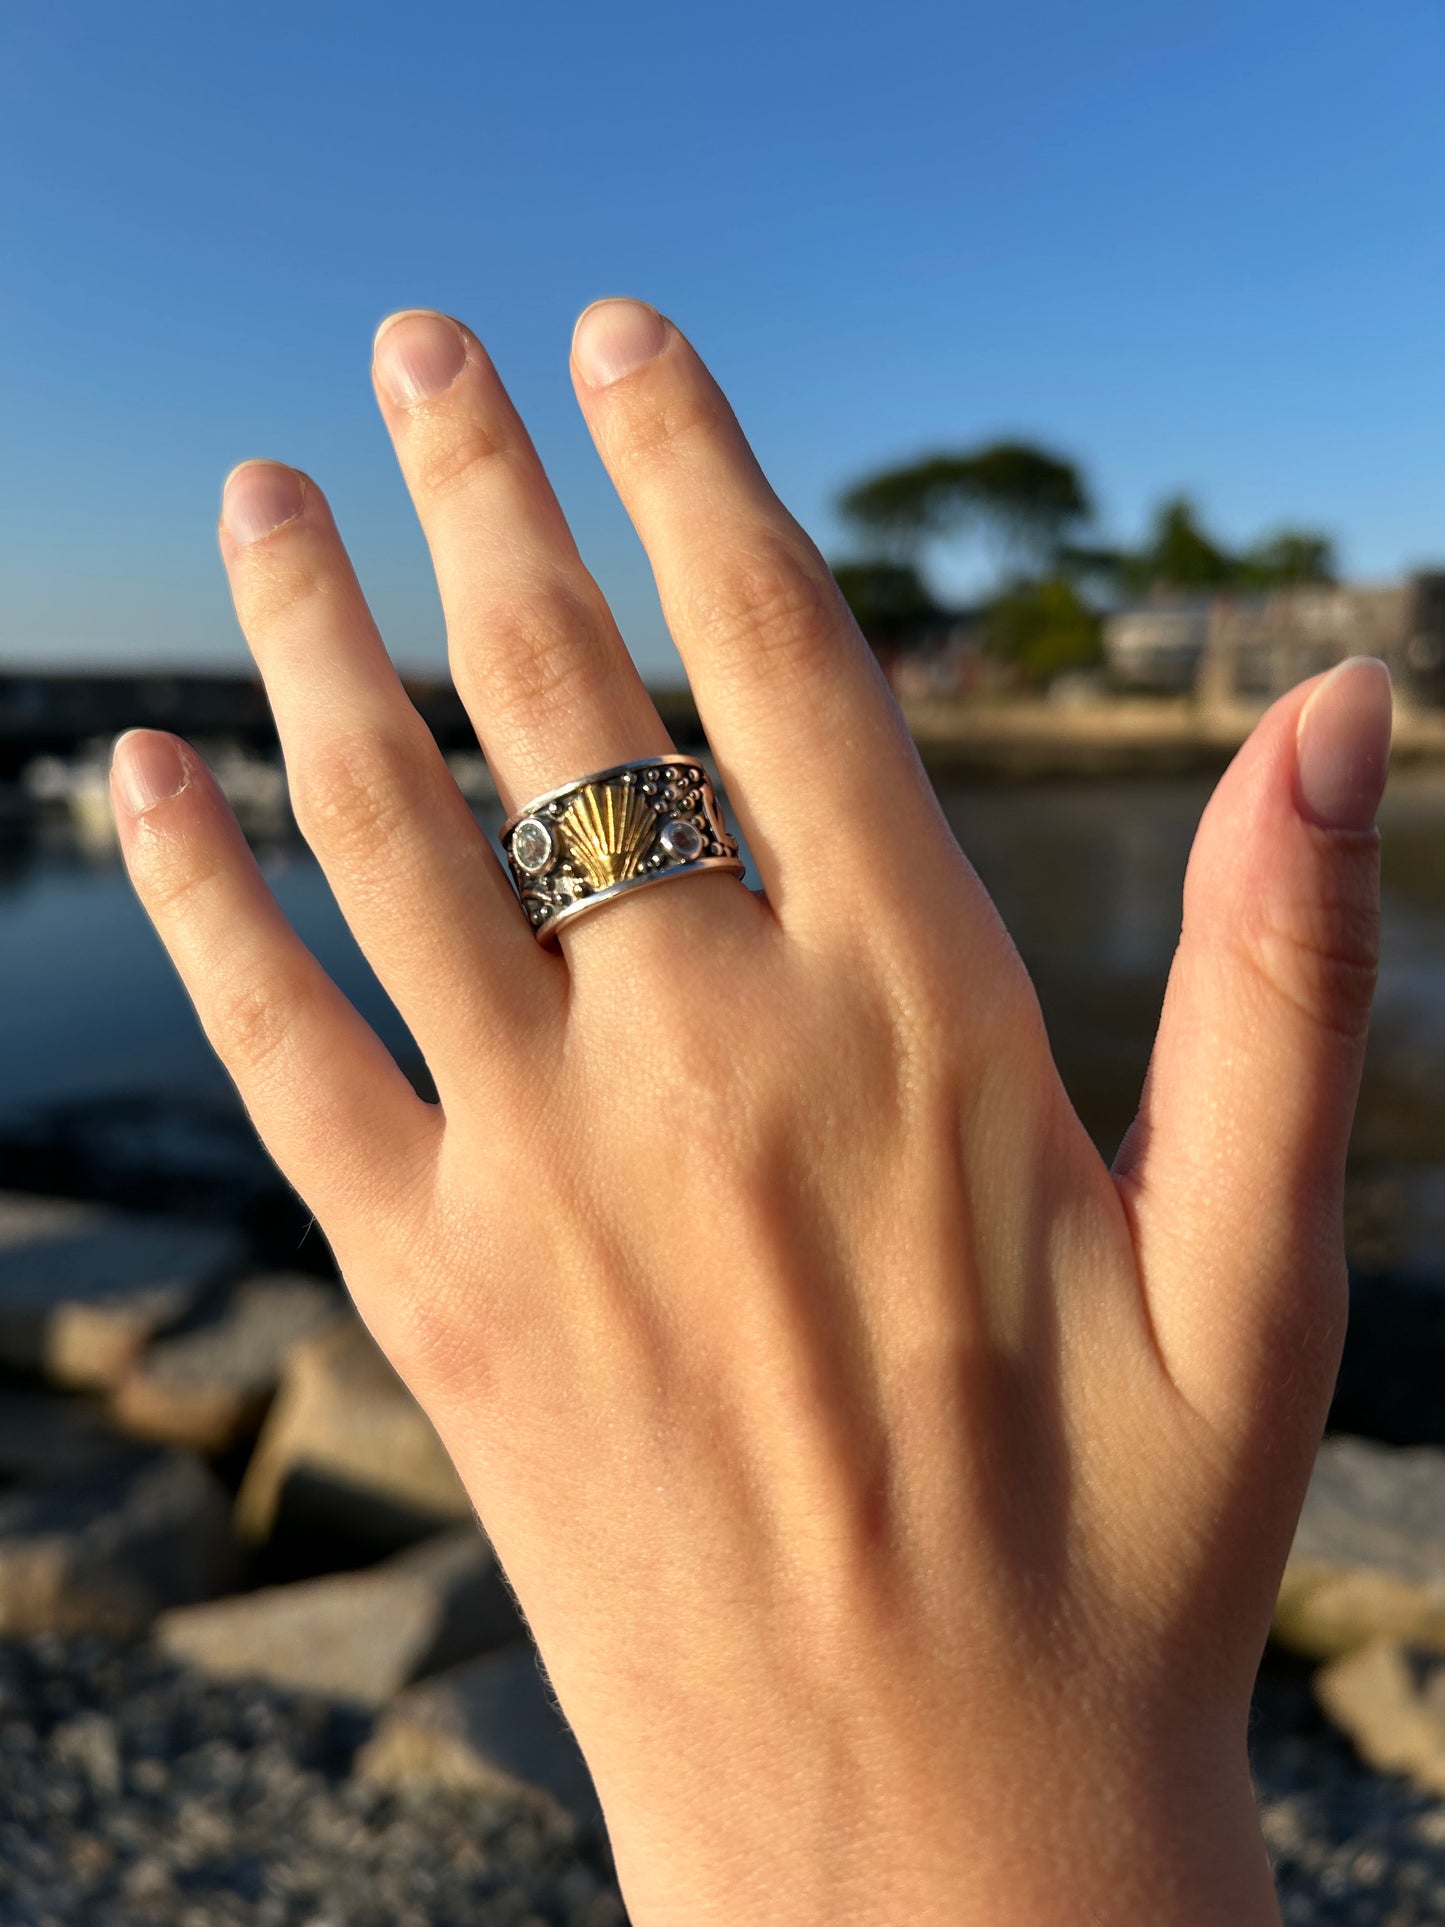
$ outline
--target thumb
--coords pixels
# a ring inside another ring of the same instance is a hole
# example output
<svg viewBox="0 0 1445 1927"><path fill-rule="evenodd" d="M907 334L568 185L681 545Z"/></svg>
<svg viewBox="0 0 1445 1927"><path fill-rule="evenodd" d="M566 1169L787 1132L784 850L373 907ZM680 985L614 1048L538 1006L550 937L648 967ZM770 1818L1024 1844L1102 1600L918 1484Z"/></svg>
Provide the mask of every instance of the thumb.
<svg viewBox="0 0 1445 1927"><path fill-rule="evenodd" d="M1119 1154L1115 1173L1132 1225L1156 1340L1174 1381L1196 1410L1236 1427L1274 1427L1283 1387L1298 1418L1302 1450L1314 1451L1337 1369L1345 1315L1342 1197L1344 1161L1357 1096L1378 955L1378 835L1374 823L1388 764L1392 711L1390 678L1383 662L1361 656L1287 693L1267 712L1220 782L1198 829L1185 881L1183 926L1138 1118Z"/></svg>

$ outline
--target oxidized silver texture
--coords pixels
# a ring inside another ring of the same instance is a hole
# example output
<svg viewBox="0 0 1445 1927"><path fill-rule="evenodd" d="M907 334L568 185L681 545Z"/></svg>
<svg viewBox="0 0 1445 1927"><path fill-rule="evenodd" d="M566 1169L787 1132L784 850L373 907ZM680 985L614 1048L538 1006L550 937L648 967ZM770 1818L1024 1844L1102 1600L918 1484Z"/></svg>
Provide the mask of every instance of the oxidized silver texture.
<svg viewBox="0 0 1445 1927"><path fill-rule="evenodd" d="M726 830L714 787L704 766L692 756L672 755L615 765L539 796L504 822L499 836L524 912L540 942L549 943L566 920L628 891L701 870L724 870L741 877L744 870L735 839Z"/></svg>

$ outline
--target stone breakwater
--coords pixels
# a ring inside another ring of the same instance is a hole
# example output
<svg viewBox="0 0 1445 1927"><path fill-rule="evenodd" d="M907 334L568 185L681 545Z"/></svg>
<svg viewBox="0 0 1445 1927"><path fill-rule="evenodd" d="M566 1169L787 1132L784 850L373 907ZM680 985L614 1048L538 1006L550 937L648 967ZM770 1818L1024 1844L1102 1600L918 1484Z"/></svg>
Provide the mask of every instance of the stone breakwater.
<svg viewBox="0 0 1445 1927"><path fill-rule="evenodd" d="M429 1423L376 1349L333 1279L254 1270L245 1241L232 1229L54 1199L0 1195L0 1923L288 1923L333 1927L456 1922L608 1927L624 1919L586 1766L555 1706L489 1544Z"/></svg>
<svg viewBox="0 0 1445 1927"><path fill-rule="evenodd" d="M235 1230L53 1199L0 1195L0 1922L327 1927L515 1923L522 1927L610 1927L624 1919L586 1766L555 1706L488 1543L429 1423L364 1332L333 1278L259 1271ZM1433 1392L1404 1367L1430 1349L1445 1301L1415 1282L1396 1293L1377 1281L1358 1306L1336 1408L1358 1433L1325 1440L1278 1603L1274 1642L1256 1692L1251 1761L1287 1921L1402 1927L1445 1921L1445 1449Z"/></svg>

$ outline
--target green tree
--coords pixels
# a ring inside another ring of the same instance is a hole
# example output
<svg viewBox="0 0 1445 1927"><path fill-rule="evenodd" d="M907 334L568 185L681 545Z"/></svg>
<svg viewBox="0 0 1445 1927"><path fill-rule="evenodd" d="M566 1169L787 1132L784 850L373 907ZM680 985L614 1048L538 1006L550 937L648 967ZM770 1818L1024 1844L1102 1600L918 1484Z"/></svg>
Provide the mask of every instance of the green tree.
<svg viewBox="0 0 1445 1927"><path fill-rule="evenodd" d="M840 498L841 513L861 533L902 557L914 558L928 541L982 535L1002 551L1006 566L1015 572L1048 568L1070 528L1088 519L1093 511L1079 468L1065 458L1027 443L1004 441L964 453L935 455L879 474L854 485Z"/></svg>
<svg viewBox="0 0 1445 1927"><path fill-rule="evenodd" d="M1112 573L1117 586L1135 594L1156 590L1264 589L1335 581L1336 563L1332 540L1319 532L1284 528L1237 554L1204 530L1196 506L1185 496L1176 496L1159 504L1147 540L1138 551L1077 550L1066 552L1079 574L1105 579Z"/></svg>
<svg viewBox="0 0 1445 1927"><path fill-rule="evenodd" d="M1017 666L1028 680L1043 684L1064 671L1093 668L1102 661L1101 621L1097 614L1084 603L1071 583L1060 576L1016 584L993 600L986 617L986 645L990 653Z"/></svg>
<svg viewBox="0 0 1445 1927"><path fill-rule="evenodd" d="M1080 472L1072 462L1027 444L1002 442L980 449L972 459L978 514L997 531L1009 556L1032 565L1052 565L1069 529L1092 518L1093 506Z"/></svg>
<svg viewBox="0 0 1445 1927"><path fill-rule="evenodd" d="M1256 544L1241 558L1239 574L1243 586L1282 587L1335 583L1338 579L1337 560L1332 539L1320 532L1285 528Z"/></svg>
<svg viewBox="0 0 1445 1927"><path fill-rule="evenodd" d="M1194 504L1183 495L1167 499L1157 508L1151 533L1143 548L1124 565L1129 586L1140 588L1201 589L1225 586L1237 578L1239 563L1227 550L1204 531Z"/></svg>
<svg viewBox="0 0 1445 1927"><path fill-rule="evenodd" d="M970 457L958 455L937 455L869 477L846 490L838 502L843 517L864 537L879 542L894 555L915 556L928 540L956 534L972 519L975 507Z"/></svg>
<svg viewBox="0 0 1445 1927"><path fill-rule="evenodd" d="M917 569L910 564L885 558L846 561L834 565L833 573L861 631L870 643L878 647L903 640L943 613L927 589Z"/></svg>
<svg viewBox="0 0 1445 1927"><path fill-rule="evenodd" d="M1327 535L1286 526L1237 554L1207 530L1193 501L1181 493L1158 504L1143 544L1136 550L1081 543L1094 510L1079 466L1049 449L1017 441L1000 441L963 452L935 454L863 479L840 497L841 514L876 550L871 559L840 563L834 571L865 634L874 642L906 644L942 612L934 602L920 568L921 554L931 542L983 541L996 552L998 587L985 612L988 650L1018 665L1031 680L1043 681L1063 670L1091 666L1101 659L1099 618L1080 590L1100 599L1167 591L1257 590L1336 580L1336 554Z"/></svg>

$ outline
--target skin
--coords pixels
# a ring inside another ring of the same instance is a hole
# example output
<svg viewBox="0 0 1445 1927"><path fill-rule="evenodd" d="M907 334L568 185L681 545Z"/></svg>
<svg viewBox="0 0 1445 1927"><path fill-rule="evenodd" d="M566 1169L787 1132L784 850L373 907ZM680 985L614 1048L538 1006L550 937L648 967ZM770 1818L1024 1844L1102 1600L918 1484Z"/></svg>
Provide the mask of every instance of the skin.
<svg viewBox="0 0 1445 1927"><path fill-rule="evenodd" d="M1247 1702L1338 1361L1345 1307L1340 1189L1376 957L1379 666L1357 665L1287 694L1265 716L1210 803L1190 862L1181 939L1139 1120L1110 1171L1061 1089L1027 974L936 803L888 690L815 549L770 492L719 390L675 326L619 301L582 317L571 362L583 415L642 540L765 895L714 873L630 896L571 922L556 954L535 944L496 857L399 687L316 484L270 464L245 464L228 482L220 542L239 615L276 710L297 815L357 936L424 1053L440 1102L425 1104L285 924L212 780L189 748L142 731L121 740L112 780L129 872L268 1148L318 1216L364 1319L438 1427L513 1583L599 1787L631 1916L640 1926L1278 1922L1245 1761ZM377 338L377 396L436 564L456 678L507 806L594 769L670 746L482 344L444 317L406 314ZM454 375L421 395L415 366Z"/></svg>

